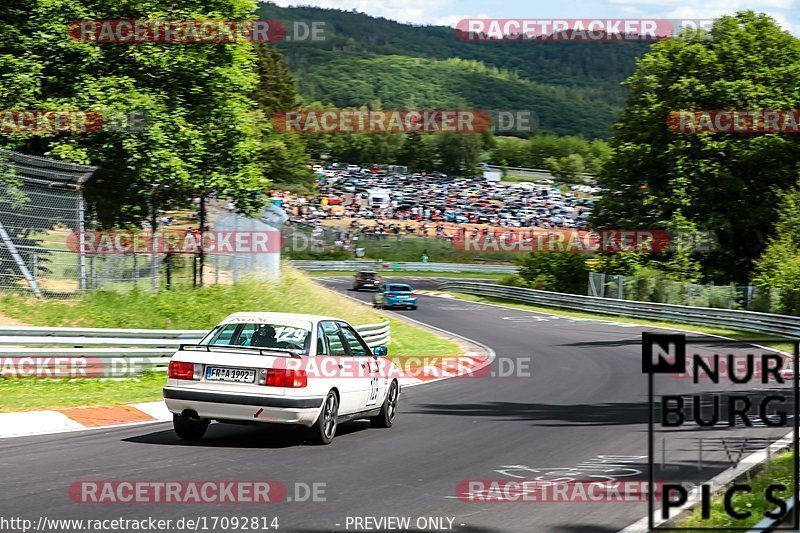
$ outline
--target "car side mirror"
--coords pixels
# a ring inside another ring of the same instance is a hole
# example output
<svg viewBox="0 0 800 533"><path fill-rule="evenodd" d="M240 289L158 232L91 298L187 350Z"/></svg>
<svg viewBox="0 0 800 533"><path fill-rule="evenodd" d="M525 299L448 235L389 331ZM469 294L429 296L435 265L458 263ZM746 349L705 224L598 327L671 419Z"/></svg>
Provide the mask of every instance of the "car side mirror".
<svg viewBox="0 0 800 533"><path fill-rule="evenodd" d="M376 356L386 356L388 353L388 348L385 346L378 346L374 348L373 349L373 355Z"/></svg>

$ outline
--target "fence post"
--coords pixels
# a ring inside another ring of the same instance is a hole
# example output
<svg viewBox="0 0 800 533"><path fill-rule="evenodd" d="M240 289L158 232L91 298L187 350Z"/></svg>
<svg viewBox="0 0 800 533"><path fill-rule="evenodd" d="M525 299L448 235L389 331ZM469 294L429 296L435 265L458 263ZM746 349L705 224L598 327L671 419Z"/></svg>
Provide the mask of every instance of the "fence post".
<svg viewBox="0 0 800 533"><path fill-rule="evenodd" d="M82 190L78 193L78 226L79 238L78 265L79 287L82 291L87 288L86 269L85 238L85 203Z"/></svg>
<svg viewBox="0 0 800 533"><path fill-rule="evenodd" d="M159 257L157 252L155 248L151 252L151 290L157 290L159 285L158 274L158 267ZM155 235L154 237L154 245L155 247Z"/></svg>

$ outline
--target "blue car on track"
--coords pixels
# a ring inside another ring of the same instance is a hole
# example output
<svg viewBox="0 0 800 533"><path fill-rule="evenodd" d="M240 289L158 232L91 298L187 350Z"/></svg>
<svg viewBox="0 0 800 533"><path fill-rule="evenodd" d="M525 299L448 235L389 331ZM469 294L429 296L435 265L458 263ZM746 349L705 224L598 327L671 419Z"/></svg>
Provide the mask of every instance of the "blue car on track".
<svg viewBox="0 0 800 533"><path fill-rule="evenodd" d="M417 309L417 297L413 289L410 285L401 283L388 283L381 286L378 293L376 293L373 299L373 307L382 309L395 308L401 307L414 310Z"/></svg>

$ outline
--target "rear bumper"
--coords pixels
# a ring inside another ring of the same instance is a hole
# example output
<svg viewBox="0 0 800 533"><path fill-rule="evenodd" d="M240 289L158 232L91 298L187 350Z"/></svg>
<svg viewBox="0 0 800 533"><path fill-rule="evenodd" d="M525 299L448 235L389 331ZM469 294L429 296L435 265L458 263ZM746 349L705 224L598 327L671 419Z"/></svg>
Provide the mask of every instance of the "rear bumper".
<svg viewBox="0 0 800 533"><path fill-rule="evenodd" d="M391 299L386 301L386 307L394 307L417 306L417 300L415 297L414 299L400 300Z"/></svg>
<svg viewBox="0 0 800 533"><path fill-rule="evenodd" d="M262 422L286 424L295 424L309 426L316 422L324 397L296 398L211 392L167 387L163 389L163 397L170 412L179 414L186 410L194 410L200 418L219 420L233 420L257 423Z"/></svg>

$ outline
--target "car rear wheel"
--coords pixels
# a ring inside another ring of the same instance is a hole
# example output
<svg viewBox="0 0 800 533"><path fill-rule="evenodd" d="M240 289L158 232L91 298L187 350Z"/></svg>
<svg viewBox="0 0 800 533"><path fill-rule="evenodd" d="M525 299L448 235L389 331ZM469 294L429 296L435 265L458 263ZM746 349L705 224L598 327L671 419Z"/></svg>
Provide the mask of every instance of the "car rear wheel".
<svg viewBox="0 0 800 533"><path fill-rule="evenodd" d="M315 424L309 428L309 440L314 443L322 445L329 444L333 439L335 435L337 427L338 407L338 398L332 390L326 398L321 412Z"/></svg>
<svg viewBox="0 0 800 533"><path fill-rule="evenodd" d="M381 408L380 412L377 416L370 418L370 422L373 427L380 428L388 428L392 427L394 419L396 415L399 395L399 387L396 381L392 381L386 398Z"/></svg>
<svg viewBox="0 0 800 533"><path fill-rule="evenodd" d="M176 435L183 440L195 441L202 439L206 432L210 422L209 420L193 420L180 414L173 414L173 425Z"/></svg>

